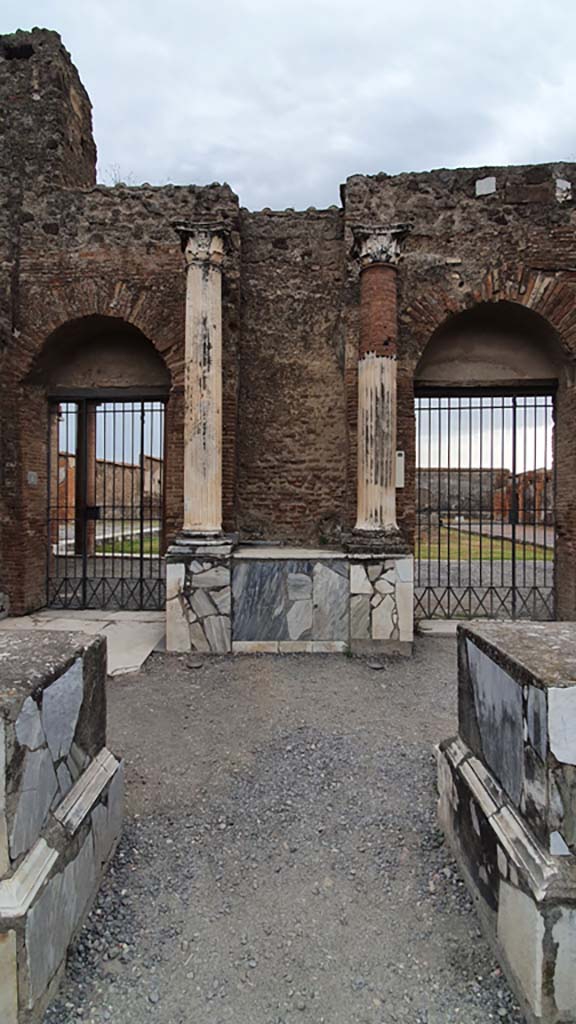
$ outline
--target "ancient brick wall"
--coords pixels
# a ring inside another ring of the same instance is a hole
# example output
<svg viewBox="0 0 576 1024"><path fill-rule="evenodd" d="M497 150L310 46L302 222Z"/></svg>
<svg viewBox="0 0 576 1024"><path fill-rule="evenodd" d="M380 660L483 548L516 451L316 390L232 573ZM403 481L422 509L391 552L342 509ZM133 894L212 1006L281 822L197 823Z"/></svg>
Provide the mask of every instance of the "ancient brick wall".
<svg viewBox="0 0 576 1024"><path fill-rule="evenodd" d="M0 590L11 589L11 579L21 589L20 569L14 564L18 557L13 527L21 511L22 470L20 441L15 427L18 419L14 377L7 364L19 337L21 235L33 201L29 198L40 190L61 186L91 186L95 181L96 151L92 135L90 102L77 73L57 33L41 30L0 37L0 411L0 461L3 467L0 490ZM30 469L30 479L35 480L36 470ZM37 457L29 450L31 462ZM0 610L5 604L0 596Z"/></svg>
<svg viewBox="0 0 576 1024"><path fill-rule="evenodd" d="M243 536L315 543L336 540L346 515L347 463L347 441L341 315L344 274L341 210L243 213L241 222L242 240L242 331L240 353L240 395L238 441L238 520Z"/></svg>

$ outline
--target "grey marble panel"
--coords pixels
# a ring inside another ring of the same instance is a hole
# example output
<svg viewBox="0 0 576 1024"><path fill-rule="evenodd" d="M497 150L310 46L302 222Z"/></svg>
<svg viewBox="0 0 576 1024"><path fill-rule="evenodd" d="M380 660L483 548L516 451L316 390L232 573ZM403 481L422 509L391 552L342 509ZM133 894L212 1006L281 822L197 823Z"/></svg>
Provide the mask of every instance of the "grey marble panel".
<svg viewBox="0 0 576 1024"><path fill-rule="evenodd" d="M45 748L26 754L19 788L18 801L14 818L10 842L12 859L29 850L38 837L53 799L58 790L57 780L49 750Z"/></svg>
<svg viewBox="0 0 576 1024"><path fill-rule="evenodd" d="M488 766L492 770L515 804L519 805L524 779L524 759L522 689L509 675L474 644L467 641L469 671L473 689L477 720L484 757Z"/></svg>
<svg viewBox="0 0 576 1024"><path fill-rule="evenodd" d="M242 562L235 562L233 569L233 605L234 609L233 630L233 639L237 641L289 639L287 616L288 607L287 590L287 578L290 573L299 572L301 563L296 563L299 568L294 568L295 563L282 561L277 562L249 560Z"/></svg>

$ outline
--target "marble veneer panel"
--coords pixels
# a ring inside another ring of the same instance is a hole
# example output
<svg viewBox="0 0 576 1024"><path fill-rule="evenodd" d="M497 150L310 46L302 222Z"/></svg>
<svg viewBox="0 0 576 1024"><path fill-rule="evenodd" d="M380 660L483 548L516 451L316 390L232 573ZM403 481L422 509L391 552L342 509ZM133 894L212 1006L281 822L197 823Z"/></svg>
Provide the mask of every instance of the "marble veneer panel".
<svg viewBox="0 0 576 1024"><path fill-rule="evenodd" d="M285 559L274 560L249 558L245 560L233 559L233 640L237 642L258 641L336 641L347 642L349 629L349 594L348 563L344 558L315 560Z"/></svg>

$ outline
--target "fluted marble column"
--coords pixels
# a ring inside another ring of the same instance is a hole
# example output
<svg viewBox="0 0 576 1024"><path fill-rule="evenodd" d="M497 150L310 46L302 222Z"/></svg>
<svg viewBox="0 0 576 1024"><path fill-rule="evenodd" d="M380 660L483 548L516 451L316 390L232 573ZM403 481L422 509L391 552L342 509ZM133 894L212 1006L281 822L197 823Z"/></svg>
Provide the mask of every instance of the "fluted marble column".
<svg viewBox="0 0 576 1024"><path fill-rule="evenodd" d="M355 253L360 261L360 336L358 370L358 454L357 517L355 532L368 540L380 537L384 543L388 539L393 544L399 540L396 511L397 331L397 263L400 253L400 243L407 230L403 225L386 226L359 226L354 229Z"/></svg>
<svg viewBox="0 0 576 1024"><path fill-rule="evenodd" d="M221 276L225 247L226 230L222 225L192 224L177 224L176 229L180 237L187 268L185 334L184 486L184 533L216 536L222 532L222 287Z"/></svg>

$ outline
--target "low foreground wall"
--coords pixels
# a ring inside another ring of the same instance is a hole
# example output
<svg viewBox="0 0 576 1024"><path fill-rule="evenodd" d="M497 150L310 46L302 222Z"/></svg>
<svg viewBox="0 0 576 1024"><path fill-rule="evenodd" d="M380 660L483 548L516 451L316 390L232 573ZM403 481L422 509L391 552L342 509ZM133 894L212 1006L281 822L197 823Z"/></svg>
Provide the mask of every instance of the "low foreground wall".
<svg viewBox="0 0 576 1024"><path fill-rule="evenodd" d="M485 929L530 1022L576 1023L576 623L487 623L458 628L459 736L443 743L439 750L439 818L474 898Z"/></svg>
<svg viewBox="0 0 576 1024"><path fill-rule="evenodd" d="M361 555L326 549L315 550L258 546L232 549L174 545L167 555L167 650L176 652L195 651L206 653L330 653L350 651L358 653L411 653L413 636L413 560L411 556Z"/></svg>
<svg viewBox="0 0 576 1024"><path fill-rule="evenodd" d="M104 638L88 638L80 634L13 631L0 636L0 1021L4 1024L22 1024L39 1021L58 984L69 945L80 928L98 888L103 871L115 847L121 827L123 795L123 767L105 747L106 709L106 651Z"/></svg>

